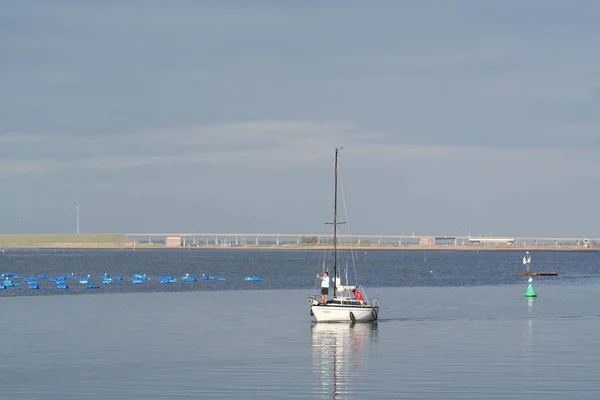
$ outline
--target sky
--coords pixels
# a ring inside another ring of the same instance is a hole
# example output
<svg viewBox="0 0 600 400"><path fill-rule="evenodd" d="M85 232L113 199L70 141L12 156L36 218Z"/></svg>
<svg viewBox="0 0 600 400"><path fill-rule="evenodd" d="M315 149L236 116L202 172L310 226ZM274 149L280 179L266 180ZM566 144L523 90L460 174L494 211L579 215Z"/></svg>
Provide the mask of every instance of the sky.
<svg viewBox="0 0 600 400"><path fill-rule="evenodd" d="M528 0L312 1L123 1L34 0L0 2L0 233L75 233L77 205L80 209L80 233L198 232L203 233L323 233L330 229L322 223L330 219L334 147L341 147L340 167L347 218L353 234L390 234L501 236L599 237L600 169L600 5L595 1Z"/></svg>

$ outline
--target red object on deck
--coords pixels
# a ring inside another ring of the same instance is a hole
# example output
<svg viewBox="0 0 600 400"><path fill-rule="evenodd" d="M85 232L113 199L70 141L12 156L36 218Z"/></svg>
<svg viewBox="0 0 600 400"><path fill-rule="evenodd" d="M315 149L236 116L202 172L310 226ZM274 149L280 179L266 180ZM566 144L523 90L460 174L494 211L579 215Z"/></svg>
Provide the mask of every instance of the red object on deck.
<svg viewBox="0 0 600 400"><path fill-rule="evenodd" d="M364 299L361 293L357 290L356 289L354 293L356 300L360 301L364 301Z"/></svg>
<svg viewBox="0 0 600 400"><path fill-rule="evenodd" d="M559 274L556 272L545 272L541 271L543 272L520 272L519 271L518 276L556 276Z"/></svg>

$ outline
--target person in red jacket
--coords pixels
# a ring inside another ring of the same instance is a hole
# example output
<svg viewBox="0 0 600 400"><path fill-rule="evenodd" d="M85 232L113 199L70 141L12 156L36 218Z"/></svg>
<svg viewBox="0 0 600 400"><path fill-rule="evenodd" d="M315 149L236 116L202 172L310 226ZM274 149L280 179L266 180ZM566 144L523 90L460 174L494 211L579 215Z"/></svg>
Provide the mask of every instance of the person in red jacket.
<svg viewBox="0 0 600 400"><path fill-rule="evenodd" d="M358 289L359 288L355 288L354 291L354 295L356 300L363 302L364 300L363 296L362 295Z"/></svg>

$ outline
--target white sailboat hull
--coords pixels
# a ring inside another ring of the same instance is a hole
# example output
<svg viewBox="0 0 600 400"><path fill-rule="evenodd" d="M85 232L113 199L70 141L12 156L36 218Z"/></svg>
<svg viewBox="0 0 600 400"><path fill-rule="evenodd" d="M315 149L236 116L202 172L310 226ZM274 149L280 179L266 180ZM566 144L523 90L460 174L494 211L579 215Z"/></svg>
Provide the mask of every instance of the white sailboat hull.
<svg viewBox="0 0 600 400"><path fill-rule="evenodd" d="M311 305L310 310L317 322L369 322L377 320L379 310L378 307L367 305L356 306L350 305Z"/></svg>

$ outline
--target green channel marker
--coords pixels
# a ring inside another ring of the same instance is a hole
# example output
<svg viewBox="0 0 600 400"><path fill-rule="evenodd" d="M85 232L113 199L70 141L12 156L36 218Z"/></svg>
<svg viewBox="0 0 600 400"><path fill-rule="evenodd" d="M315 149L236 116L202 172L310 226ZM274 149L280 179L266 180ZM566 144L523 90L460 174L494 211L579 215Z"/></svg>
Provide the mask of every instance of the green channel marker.
<svg viewBox="0 0 600 400"><path fill-rule="evenodd" d="M529 281L529 285L526 291L525 296L526 297L537 297L537 295L535 290L533 287L532 282L533 280L530 276Z"/></svg>

